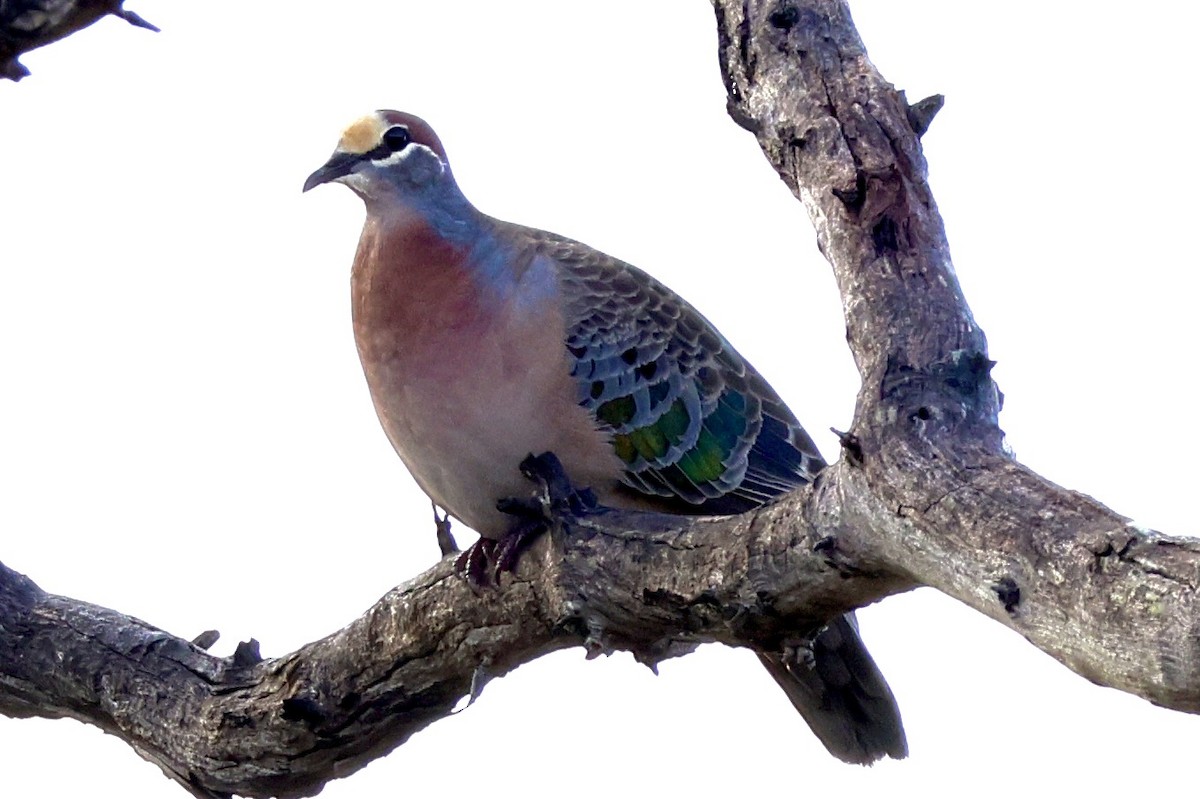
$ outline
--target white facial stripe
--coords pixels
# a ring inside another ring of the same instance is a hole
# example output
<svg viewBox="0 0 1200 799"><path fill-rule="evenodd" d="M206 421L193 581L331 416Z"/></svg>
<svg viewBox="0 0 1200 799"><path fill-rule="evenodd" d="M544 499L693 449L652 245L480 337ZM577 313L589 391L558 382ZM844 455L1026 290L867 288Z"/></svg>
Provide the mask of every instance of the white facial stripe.
<svg viewBox="0 0 1200 799"><path fill-rule="evenodd" d="M410 142L407 146L383 159L373 159L373 163L382 166L393 166L398 164L405 159L409 157L417 150L422 150L431 155L440 163L440 159L434 151L426 145L414 142Z"/></svg>
<svg viewBox="0 0 1200 799"><path fill-rule="evenodd" d="M360 167L334 180L350 187L363 196L374 196L381 190L381 186L389 182L387 179L380 181L381 174L404 175L404 181L413 185L425 184L446 171L446 166L430 147L417 143L411 143L401 150L390 154L386 158L372 159L365 163L370 165L364 169ZM410 163L401 168L397 169L418 150L430 157L420 157L419 162Z"/></svg>

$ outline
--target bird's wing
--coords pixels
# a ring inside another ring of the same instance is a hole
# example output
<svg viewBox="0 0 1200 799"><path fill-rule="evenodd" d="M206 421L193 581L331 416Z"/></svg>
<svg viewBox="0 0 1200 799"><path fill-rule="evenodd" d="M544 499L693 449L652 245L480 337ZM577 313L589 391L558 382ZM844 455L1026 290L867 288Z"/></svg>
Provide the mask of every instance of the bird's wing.
<svg viewBox="0 0 1200 799"><path fill-rule="evenodd" d="M567 324L566 341L581 404L612 431L614 449L625 464L625 483L635 491L667 499L675 512L732 513L748 510L815 477L824 464L815 445L775 392L702 315L663 285L636 268L573 241L523 228L537 252L558 263ZM898 708L889 687L860 640L852 614L834 619L811 643L813 662L810 667L774 652L759 652L761 660L830 752L849 763L870 763L884 756L905 757L907 747Z"/></svg>
<svg viewBox="0 0 1200 799"><path fill-rule="evenodd" d="M678 510L699 513L742 512L810 480L825 465L814 443L774 391L701 313L643 271L574 241L539 231L523 229L538 251L558 263L567 325L566 343L578 389L578 401L613 433L613 447L625 466L624 480L629 487L651 496L682 499Z"/></svg>

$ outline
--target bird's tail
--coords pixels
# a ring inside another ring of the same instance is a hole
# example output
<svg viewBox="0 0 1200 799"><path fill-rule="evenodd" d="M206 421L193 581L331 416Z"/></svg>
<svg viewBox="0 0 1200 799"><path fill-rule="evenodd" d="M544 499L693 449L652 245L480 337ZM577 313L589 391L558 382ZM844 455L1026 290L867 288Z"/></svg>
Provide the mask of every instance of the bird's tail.
<svg viewBox="0 0 1200 799"><path fill-rule="evenodd" d="M833 621L812 641L812 660L807 662L786 659L779 655L759 653L759 658L819 739L833 756L850 763L868 765L886 755L898 759L907 756L907 744L898 706L888 685L859 636L855 619L852 612Z"/></svg>

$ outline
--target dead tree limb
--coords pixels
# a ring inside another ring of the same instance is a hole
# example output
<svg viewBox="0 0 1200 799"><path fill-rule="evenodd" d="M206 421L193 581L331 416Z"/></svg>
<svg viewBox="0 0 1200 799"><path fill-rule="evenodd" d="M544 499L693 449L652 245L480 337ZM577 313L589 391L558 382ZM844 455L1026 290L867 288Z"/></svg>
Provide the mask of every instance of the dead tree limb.
<svg viewBox="0 0 1200 799"><path fill-rule="evenodd" d="M1195 600L1200 578L1199 543L1143 530L1089 498L1060 488L1014 462L1004 451L997 416L1001 396L990 379L986 343L959 289L909 108L900 94L872 68L843 2L738 3L717 1L720 51L731 116L755 134L772 165L806 207L842 292L848 340L863 380L847 454L827 475L842 497L843 545L880 570L902 572L1004 622L1077 672L1097 682L1134 693L1163 706L1200 711L1200 640Z"/></svg>
<svg viewBox="0 0 1200 799"><path fill-rule="evenodd" d="M705 641L765 648L803 634L836 614L918 585L931 585L1011 627L1085 677L1182 711L1200 711L1196 593L1200 578L1200 543L1143 530L1089 498L1057 487L1015 462L1004 450L986 343L959 289L917 136L932 120L936 99L911 106L871 67L843 2L715 2L721 63L733 119L756 135L769 160L807 208L842 292L849 341L863 381L852 429L842 435L843 457L811 486L746 516L706 520L603 512L566 520L560 533L534 551L513 580L493 595L478 597L444 563L390 593L345 630L280 658L258 661L249 646L232 659L213 658L191 643L109 610L44 593L20 574L0 569L0 712L13 716L75 717L117 734L197 796L306 796L404 742L413 732L446 715L486 681L542 654L581 643L594 654L624 647L651 664Z"/></svg>
<svg viewBox="0 0 1200 799"><path fill-rule="evenodd" d="M155 31L159 30L137 14L123 8L124 0L0 0L0 77L18 81L30 74L28 69L18 61L22 54L59 40L87 27L107 15L112 15L128 22L132 25Z"/></svg>

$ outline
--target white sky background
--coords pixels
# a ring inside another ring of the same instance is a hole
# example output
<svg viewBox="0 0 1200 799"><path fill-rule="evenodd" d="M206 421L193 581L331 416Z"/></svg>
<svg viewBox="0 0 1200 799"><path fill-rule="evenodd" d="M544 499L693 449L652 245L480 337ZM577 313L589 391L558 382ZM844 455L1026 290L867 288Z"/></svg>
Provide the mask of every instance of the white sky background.
<svg viewBox="0 0 1200 799"><path fill-rule="evenodd" d="M302 180L328 157L344 124L366 111L389 106L423 114L441 134L464 190L485 212L569 235L646 268L700 307L776 386L831 458L838 454L829 426L848 427L857 386L833 280L806 217L747 135L726 117L707 2L361 2L280 4L129 2L164 31L156 36L112 20L23 59L35 74L19 85L0 83L0 486L0 559L50 590L113 607L184 636L219 628L218 655L253 635L271 657L338 629L438 556L428 507L378 429L351 342L347 276L362 217L361 203L341 186L300 195ZM948 102L924 140L932 179L966 295L989 338L1011 446L1028 466L1147 524L1175 534L1195 533L1196 195L1194 13L1186 3L857 2L851 7L875 64L912 99L942 91ZM862 770L830 759L749 653L709 647L650 673L623 654L588 663L579 649L544 658L490 684L478 704L325 791L324 797L439 795L875 795L942 797L1064 793L1111 796L1195 785L1194 756L1200 721L1085 682L1001 626L927 590L862 611L864 636L900 698L913 756ZM73 722L0 720L0 782L5 796L184 796L120 741Z"/></svg>

